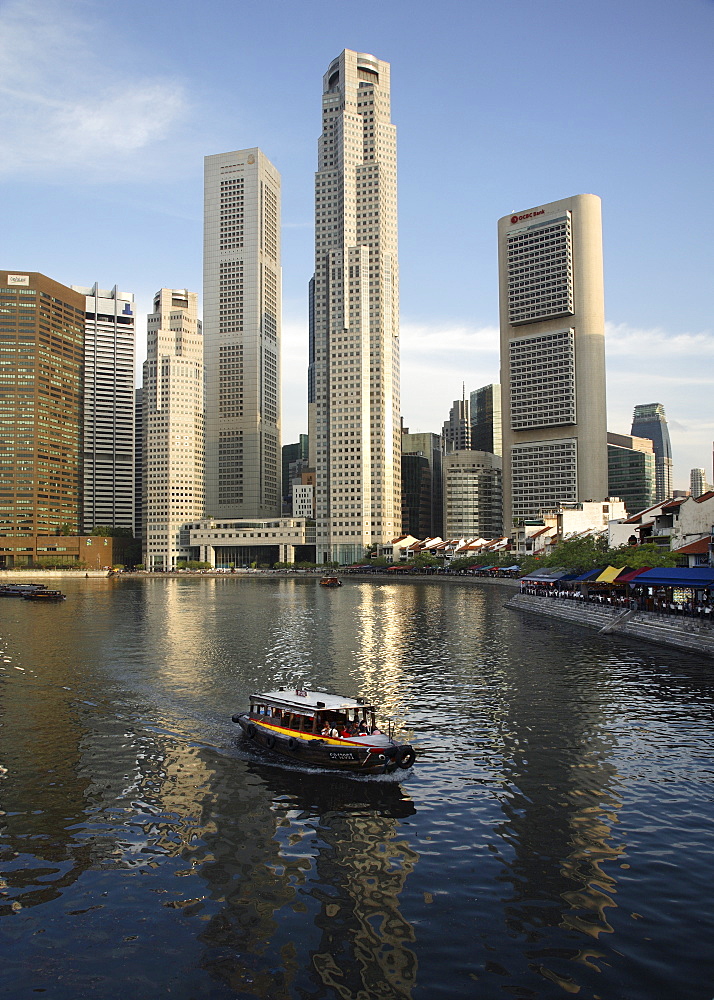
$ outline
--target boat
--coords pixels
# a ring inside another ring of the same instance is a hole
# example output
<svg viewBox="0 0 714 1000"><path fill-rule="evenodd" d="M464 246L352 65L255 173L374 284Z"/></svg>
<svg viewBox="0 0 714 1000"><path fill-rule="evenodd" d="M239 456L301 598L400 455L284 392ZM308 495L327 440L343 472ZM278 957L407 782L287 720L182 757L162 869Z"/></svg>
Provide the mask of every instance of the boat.
<svg viewBox="0 0 714 1000"><path fill-rule="evenodd" d="M52 590L45 589L23 594L24 600L37 601L62 601L66 599L66 596L60 590Z"/></svg>
<svg viewBox="0 0 714 1000"><path fill-rule="evenodd" d="M46 590L46 584L6 584L0 586L0 597L5 597L22 598L29 594L32 594Z"/></svg>
<svg viewBox="0 0 714 1000"><path fill-rule="evenodd" d="M336 576L328 576L321 578L320 585L324 587L338 587L342 586L342 581Z"/></svg>
<svg viewBox="0 0 714 1000"><path fill-rule="evenodd" d="M416 755L412 745L394 740L391 722L385 734L376 727L376 708L362 699L353 699L318 691L302 689L288 690L282 687L277 690L251 694L249 711L236 714L231 719L241 727L246 737L257 745L279 756L301 764L359 774L382 774L409 768L415 763Z"/></svg>

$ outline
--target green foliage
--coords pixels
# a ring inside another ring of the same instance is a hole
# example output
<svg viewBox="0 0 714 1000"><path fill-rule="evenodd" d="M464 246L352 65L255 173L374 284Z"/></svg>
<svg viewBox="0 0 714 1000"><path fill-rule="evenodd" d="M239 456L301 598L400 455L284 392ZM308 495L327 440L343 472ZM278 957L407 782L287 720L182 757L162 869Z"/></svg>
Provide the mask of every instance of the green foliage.
<svg viewBox="0 0 714 1000"><path fill-rule="evenodd" d="M437 567L443 565L443 559L439 559L430 553L420 552L408 562L408 565L417 568Z"/></svg>
<svg viewBox="0 0 714 1000"><path fill-rule="evenodd" d="M607 565L607 544L604 536L593 537L589 536L565 540L557 544L552 550L550 555L538 561L538 566L549 567L556 567L572 571L578 571L583 572Z"/></svg>
<svg viewBox="0 0 714 1000"><path fill-rule="evenodd" d="M626 545L613 549L608 549L605 536L570 539L560 542L552 549L550 555L539 559L528 557L521 561L521 572L527 573L541 567L557 567L573 572L586 572L593 569L604 568L609 565L622 568L627 566L633 569L671 567L677 565L677 556L669 550L651 543L639 546L630 546Z"/></svg>
<svg viewBox="0 0 714 1000"><path fill-rule="evenodd" d="M648 543L638 546L629 546L625 545L608 551L608 560L610 565L623 567L628 566L634 569L675 567L679 558L670 550L652 543Z"/></svg>
<svg viewBox="0 0 714 1000"><path fill-rule="evenodd" d="M130 528L114 527L110 525L95 525L92 529L90 534L93 536L108 537L116 537L131 538L134 536Z"/></svg>

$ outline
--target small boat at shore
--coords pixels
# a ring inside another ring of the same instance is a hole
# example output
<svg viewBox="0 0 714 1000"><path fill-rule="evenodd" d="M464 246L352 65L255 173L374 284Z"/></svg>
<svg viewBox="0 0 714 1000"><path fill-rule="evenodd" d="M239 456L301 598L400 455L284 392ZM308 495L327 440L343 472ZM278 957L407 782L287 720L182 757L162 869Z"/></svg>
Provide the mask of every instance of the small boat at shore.
<svg viewBox="0 0 714 1000"><path fill-rule="evenodd" d="M296 763L360 774L382 774L409 768L415 763L416 753L410 744L396 742L390 727L386 735L376 727L376 708L361 699L351 699L322 692L297 689L293 691L280 688L274 691L251 694L249 711L236 714L232 718L241 728L246 737L260 747Z"/></svg>
<svg viewBox="0 0 714 1000"><path fill-rule="evenodd" d="M338 587L342 586L342 581L336 576L327 576L320 579L320 585L323 587Z"/></svg>

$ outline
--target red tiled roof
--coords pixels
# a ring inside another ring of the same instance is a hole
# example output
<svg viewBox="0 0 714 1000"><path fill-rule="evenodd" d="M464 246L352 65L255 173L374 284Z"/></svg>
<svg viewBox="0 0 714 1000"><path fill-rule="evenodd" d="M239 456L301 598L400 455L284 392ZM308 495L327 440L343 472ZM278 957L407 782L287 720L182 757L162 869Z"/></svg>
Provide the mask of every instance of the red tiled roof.
<svg viewBox="0 0 714 1000"><path fill-rule="evenodd" d="M714 489L707 492L696 498L694 498L695 502L699 503L704 502L710 499L714 498Z"/></svg>
<svg viewBox="0 0 714 1000"><path fill-rule="evenodd" d="M677 554L706 554L709 550L709 535L673 551Z"/></svg>

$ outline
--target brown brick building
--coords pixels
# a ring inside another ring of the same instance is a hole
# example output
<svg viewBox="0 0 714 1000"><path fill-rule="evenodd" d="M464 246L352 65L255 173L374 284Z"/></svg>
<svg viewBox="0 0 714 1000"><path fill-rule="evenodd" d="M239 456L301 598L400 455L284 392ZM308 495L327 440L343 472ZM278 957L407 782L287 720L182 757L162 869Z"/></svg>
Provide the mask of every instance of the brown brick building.
<svg viewBox="0 0 714 1000"><path fill-rule="evenodd" d="M34 551L35 536L56 535L63 526L74 535L79 531L82 487L81 468L84 328L85 296L39 273L23 271L0 271L0 548L7 554Z"/></svg>

